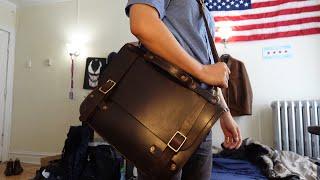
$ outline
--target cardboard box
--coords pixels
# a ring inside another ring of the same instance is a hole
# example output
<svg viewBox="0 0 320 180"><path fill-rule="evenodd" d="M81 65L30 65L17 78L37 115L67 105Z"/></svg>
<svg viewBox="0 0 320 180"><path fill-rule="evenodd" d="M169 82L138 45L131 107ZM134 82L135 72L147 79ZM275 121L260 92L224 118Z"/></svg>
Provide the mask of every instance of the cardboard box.
<svg viewBox="0 0 320 180"><path fill-rule="evenodd" d="M61 159L61 154L57 155L56 155L44 157L40 159L40 163L41 167L44 167L49 165L51 161L52 161L56 160Z"/></svg>

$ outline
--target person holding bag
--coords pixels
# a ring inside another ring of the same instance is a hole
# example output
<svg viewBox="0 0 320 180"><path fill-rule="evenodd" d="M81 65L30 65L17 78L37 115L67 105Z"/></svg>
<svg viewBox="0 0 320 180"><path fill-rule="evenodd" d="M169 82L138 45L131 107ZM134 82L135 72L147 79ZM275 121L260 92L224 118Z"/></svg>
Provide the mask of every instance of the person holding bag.
<svg viewBox="0 0 320 180"><path fill-rule="evenodd" d="M215 49L210 49L213 45L213 39L207 32L209 26L211 34L214 34L214 23L210 14L206 8L200 9L205 3L201 0L129 0L126 8L126 12L130 19L130 26L132 34L136 36L142 44L145 47L150 51L182 69L201 81L203 89L208 89L212 86L216 86L222 88L227 88L230 71L224 62L213 63L218 57L213 54L217 54ZM211 131L180 172L171 179L176 180L180 179L205 180L211 179L212 156L211 148L212 142ZM220 124L225 137L223 145L227 148L232 149L238 149L241 145L242 139L239 127L232 117L229 111L225 111L220 118ZM153 179L139 171L139 180L146 180ZM222 103L226 105L225 101L220 90L218 92ZM205 23L202 19L204 15L209 20ZM209 24L206 28L206 23Z"/></svg>

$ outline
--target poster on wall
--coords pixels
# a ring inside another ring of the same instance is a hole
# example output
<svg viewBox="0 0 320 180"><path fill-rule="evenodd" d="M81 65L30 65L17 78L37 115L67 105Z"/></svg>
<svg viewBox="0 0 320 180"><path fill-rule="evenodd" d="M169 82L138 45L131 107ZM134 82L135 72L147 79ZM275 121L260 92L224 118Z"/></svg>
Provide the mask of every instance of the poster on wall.
<svg viewBox="0 0 320 180"><path fill-rule="evenodd" d="M103 72L107 65L107 59L105 58L92 57L88 57L86 61L86 65L84 81L83 88L86 89L93 89L98 86L98 82L100 74L101 73Z"/></svg>
<svg viewBox="0 0 320 180"><path fill-rule="evenodd" d="M291 45L284 45L282 46L272 46L264 47L262 50L263 59L265 60L280 59L291 59L293 55L293 50Z"/></svg>

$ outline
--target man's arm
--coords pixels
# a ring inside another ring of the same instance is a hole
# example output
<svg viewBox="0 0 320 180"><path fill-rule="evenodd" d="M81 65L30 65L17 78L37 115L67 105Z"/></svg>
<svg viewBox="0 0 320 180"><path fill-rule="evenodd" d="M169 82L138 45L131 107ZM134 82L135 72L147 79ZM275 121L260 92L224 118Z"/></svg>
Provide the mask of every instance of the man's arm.
<svg viewBox="0 0 320 180"><path fill-rule="evenodd" d="M148 5L142 4L134 4L130 9L130 24L131 32L139 39L141 43L154 53L179 67L205 83L224 88L228 88L228 83L230 71L225 63L218 63L211 65L203 65L187 53L182 47L159 17L159 15L156 9ZM241 137L239 129L237 125L234 121L229 111L222 115L220 120L222 129L226 137L224 145L228 148L238 148L241 144ZM226 104L223 96L221 92L219 92L220 98L223 104Z"/></svg>
<svg viewBox="0 0 320 180"><path fill-rule="evenodd" d="M214 65L203 65L187 53L178 42L173 35L159 17L157 10L150 6L143 4L134 4L130 9L130 23L131 31L141 42L145 46L151 51L156 54L179 67L189 73L195 77L208 84L223 87L228 87L228 77L230 72L227 66L223 63L218 63Z"/></svg>

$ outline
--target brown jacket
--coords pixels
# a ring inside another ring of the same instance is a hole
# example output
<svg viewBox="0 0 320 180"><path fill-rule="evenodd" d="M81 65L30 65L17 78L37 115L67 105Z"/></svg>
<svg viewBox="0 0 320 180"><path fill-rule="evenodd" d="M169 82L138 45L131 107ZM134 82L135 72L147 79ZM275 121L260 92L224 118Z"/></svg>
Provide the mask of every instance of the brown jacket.
<svg viewBox="0 0 320 180"><path fill-rule="evenodd" d="M244 63L228 55L224 55L220 58L225 62L226 62L231 72L229 81L227 89L222 89L222 90L224 97L233 116L252 115L252 103L253 95L251 86L250 82Z"/></svg>

